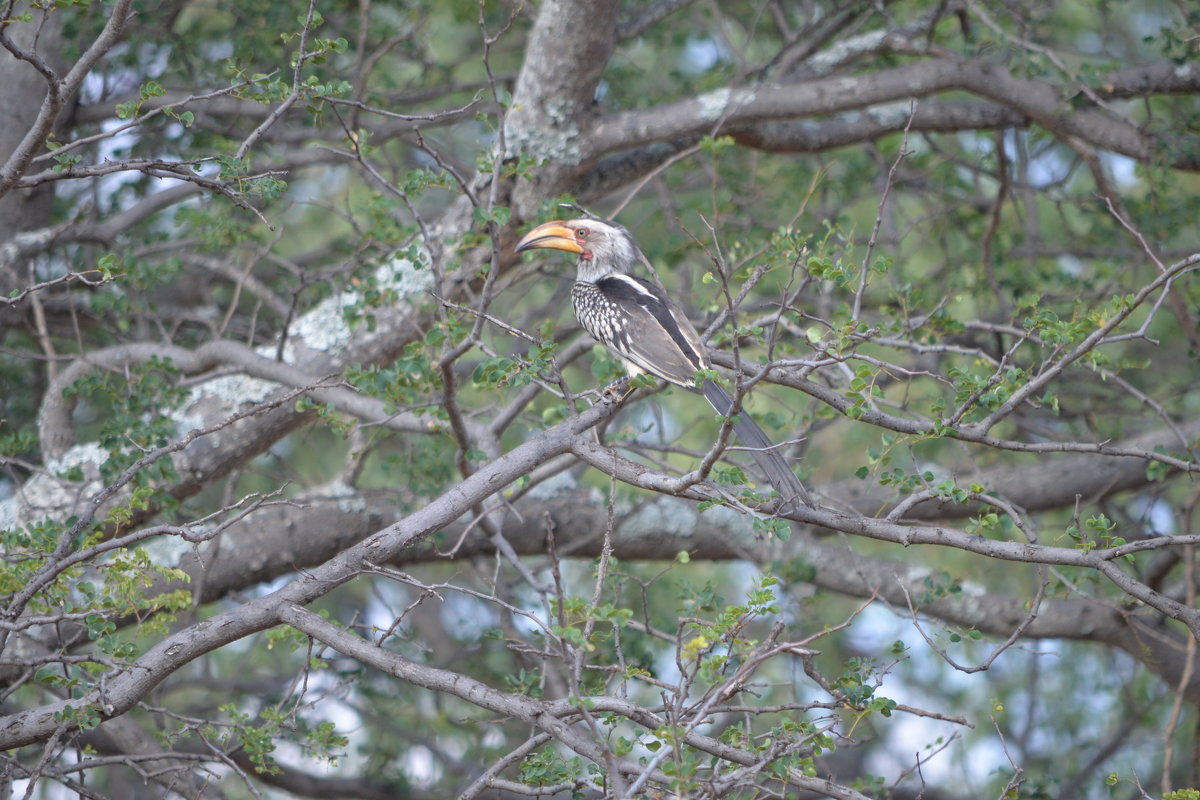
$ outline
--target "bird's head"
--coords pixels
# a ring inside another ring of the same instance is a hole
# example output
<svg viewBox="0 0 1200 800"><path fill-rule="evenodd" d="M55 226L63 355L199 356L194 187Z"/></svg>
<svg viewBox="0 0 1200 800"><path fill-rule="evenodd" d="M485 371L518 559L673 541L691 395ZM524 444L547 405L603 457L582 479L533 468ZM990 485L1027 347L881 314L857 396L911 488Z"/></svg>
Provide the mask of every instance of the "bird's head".
<svg viewBox="0 0 1200 800"><path fill-rule="evenodd" d="M628 273L638 258L638 250L629 232L620 225L597 218L586 217L567 221L558 220L547 222L534 228L517 243L516 252L543 248L554 249L578 254L578 280L594 282L611 273Z"/></svg>

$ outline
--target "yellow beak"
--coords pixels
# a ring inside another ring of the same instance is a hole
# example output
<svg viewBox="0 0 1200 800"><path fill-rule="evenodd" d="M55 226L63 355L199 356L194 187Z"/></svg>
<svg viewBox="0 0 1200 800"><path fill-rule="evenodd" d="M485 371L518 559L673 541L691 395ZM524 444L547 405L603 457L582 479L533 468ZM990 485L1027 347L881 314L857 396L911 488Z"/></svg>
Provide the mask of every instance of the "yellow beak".
<svg viewBox="0 0 1200 800"><path fill-rule="evenodd" d="M525 235L517 244L515 251L520 252L531 249L541 249L545 248L566 251L578 254L584 251L576 240L573 230L565 226L564 222L560 220L554 220L543 224L535 228Z"/></svg>

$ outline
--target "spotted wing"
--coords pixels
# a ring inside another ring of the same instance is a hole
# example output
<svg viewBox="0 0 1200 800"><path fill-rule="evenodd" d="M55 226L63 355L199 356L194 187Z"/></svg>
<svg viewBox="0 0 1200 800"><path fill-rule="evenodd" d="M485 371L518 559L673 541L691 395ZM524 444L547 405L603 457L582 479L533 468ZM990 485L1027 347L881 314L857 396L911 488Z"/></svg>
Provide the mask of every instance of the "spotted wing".
<svg viewBox="0 0 1200 800"><path fill-rule="evenodd" d="M572 296L577 316L582 324L594 337L627 362L640 369L679 385L694 389L694 375L697 370L708 366L698 335L681 311L653 284L622 274L613 274L592 283L575 283Z"/></svg>

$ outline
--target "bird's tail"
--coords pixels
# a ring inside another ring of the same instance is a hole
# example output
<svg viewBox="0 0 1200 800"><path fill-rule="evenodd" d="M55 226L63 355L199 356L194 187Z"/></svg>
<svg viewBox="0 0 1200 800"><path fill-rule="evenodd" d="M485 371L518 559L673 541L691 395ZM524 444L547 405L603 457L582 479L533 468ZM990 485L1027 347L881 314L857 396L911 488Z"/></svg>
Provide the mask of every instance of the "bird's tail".
<svg viewBox="0 0 1200 800"><path fill-rule="evenodd" d="M776 447L757 423L745 412L738 415L733 425L733 430L741 442L750 452L757 464L784 501L793 504L798 500L812 507L809 494ZM701 390L716 411L723 416L727 416L733 404L731 398L719 384L710 380L705 382Z"/></svg>

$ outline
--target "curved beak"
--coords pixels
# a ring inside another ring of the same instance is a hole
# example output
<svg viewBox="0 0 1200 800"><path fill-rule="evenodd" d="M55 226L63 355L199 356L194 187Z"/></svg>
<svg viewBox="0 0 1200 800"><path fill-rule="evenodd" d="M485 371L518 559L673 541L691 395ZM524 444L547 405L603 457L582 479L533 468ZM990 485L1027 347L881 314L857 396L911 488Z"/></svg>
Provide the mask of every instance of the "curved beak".
<svg viewBox="0 0 1200 800"><path fill-rule="evenodd" d="M538 226L525 235L517 244L515 252L521 252L526 250L547 248L571 252L577 254L582 253L582 248L575 239L574 232L564 224L563 220L554 220Z"/></svg>

